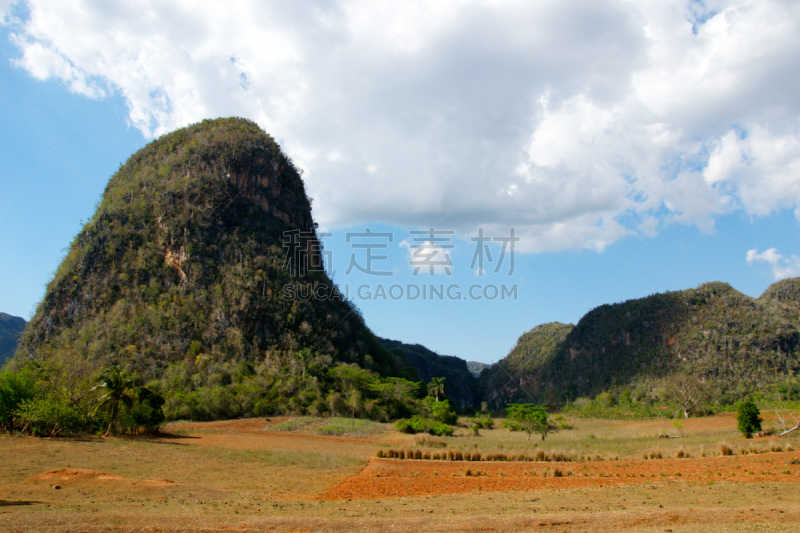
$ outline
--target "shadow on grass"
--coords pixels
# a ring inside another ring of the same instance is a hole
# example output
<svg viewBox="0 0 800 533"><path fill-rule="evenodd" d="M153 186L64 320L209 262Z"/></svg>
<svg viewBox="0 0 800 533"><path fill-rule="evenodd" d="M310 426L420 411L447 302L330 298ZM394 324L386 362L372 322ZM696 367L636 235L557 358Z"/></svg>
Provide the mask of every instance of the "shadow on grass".
<svg viewBox="0 0 800 533"><path fill-rule="evenodd" d="M45 502L33 501L24 501L22 500L18 501L0 500L0 507L13 506L27 506L37 504L42 504Z"/></svg>
<svg viewBox="0 0 800 533"><path fill-rule="evenodd" d="M160 444L185 446L189 446L189 443L175 442L171 442L171 440L184 440L199 439L202 437L180 434L164 433L162 432L155 435L147 435L133 436L134 439L140 439L149 443Z"/></svg>

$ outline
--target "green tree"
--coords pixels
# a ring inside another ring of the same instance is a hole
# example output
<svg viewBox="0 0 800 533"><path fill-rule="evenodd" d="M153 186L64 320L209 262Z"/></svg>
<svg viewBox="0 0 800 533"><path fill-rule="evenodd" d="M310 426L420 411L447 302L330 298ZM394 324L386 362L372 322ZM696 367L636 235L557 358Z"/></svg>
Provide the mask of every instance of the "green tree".
<svg viewBox="0 0 800 533"><path fill-rule="evenodd" d="M164 398L149 389L144 387L141 387L136 390L136 400L135 404L131 410L132 421L137 428L143 428L149 432L157 432L160 425L164 422L165 418L162 408L165 402Z"/></svg>
<svg viewBox="0 0 800 533"><path fill-rule="evenodd" d="M131 408L133 404L133 399L130 393L130 389L134 386L134 381L131 374L122 370L117 364L107 368L98 376L97 380L99 384L95 389L105 390L105 394L99 398L95 411L104 410L107 412L109 423L105 436L108 436L114 423L115 423L119 414L119 408L121 403Z"/></svg>
<svg viewBox="0 0 800 533"><path fill-rule="evenodd" d="M423 400L423 404L430 410L431 416L433 419L446 424L451 425L456 424L458 416L451 408L449 400L436 401L429 397L428 397Z"/></svg>
<svg viewBox="0 0 800 533"><path fill-rule="evenodd" d="M558 431L560 429L548 420L547 408L533 404L509 404L507 407L507 418L502 424L513 431L523 431L527 433L528 440L530 440L532 434L540 434L543 441L548 434Z"/></svg>
<svg viewBox="0 0 800 533"><path fill-rule="evenodd" d="M420 384L403 378L390 377L381 379L379 383L372 383L369 388L378 394L385 400L391 400L399 402L410 402L419 388Z"/></svg>
<svg viewBox="0 0 800 533"><path fill-rule="evenodd" d="M433 377L428 385L428 395L435 397L436 401L439 402L439 394L444 395L445 389L445 377Z"/></svg>
<svg viewBox="0 0 800 533"><path fill-rule="evenodd" d="M16 411L24 401L33 399L36 391L34 381L34 377L30 371L26 368L18 373L8 372L3 372L0 376L0 426L9 432L13 432L15 425Z"/></svg>
<svg viewBox="0 0 800 533"><path fill-rule="evenodd" d="M76 431L82 426L82 420L76 409L64 400L51 397L38 397L22 401L15 414L21 423L30 428L32 435L54 437L64 431Z"/></svg>
<svg viewBox="0 0 800 533"><path fill-rule="evenodd" d="M755 433L761 431L761 425L762 421L759 410L755 403L751 400L747 400L739 403L737 413L738 428L739 430L745 438L749 438Z"/></svg>

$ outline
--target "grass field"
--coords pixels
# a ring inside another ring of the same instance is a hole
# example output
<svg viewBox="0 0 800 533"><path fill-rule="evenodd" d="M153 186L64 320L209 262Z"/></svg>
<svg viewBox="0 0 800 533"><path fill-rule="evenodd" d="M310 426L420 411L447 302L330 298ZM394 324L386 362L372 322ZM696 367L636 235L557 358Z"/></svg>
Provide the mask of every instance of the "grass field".
<svg viewBox="0 0 800 533"><path fill-rule="evenodd" d="M659 433L679 434L670 421L574 420L575 429L549 436L544 442L502 429L484 430L476 437L465 429L437 446L416 443L413 436L395 433L389 425L346 419L265 420L259 419L169 425L160 438L50 439L0 436L0 529L11 531L369 531L379 530L494 531L800 531L800 452L785 449L800 447L799 437L744 440L737 435L732 415L685 420L682 438L658 438ZM564 451L584 460L561 462L441 461L376 459L376 452L389 449L500 452ZM719 443L728 442L735 455L720 456ZM658 450L663 459L642 459L642 454ZM742 454L740 450L753 448L764 453Z"/></svg>

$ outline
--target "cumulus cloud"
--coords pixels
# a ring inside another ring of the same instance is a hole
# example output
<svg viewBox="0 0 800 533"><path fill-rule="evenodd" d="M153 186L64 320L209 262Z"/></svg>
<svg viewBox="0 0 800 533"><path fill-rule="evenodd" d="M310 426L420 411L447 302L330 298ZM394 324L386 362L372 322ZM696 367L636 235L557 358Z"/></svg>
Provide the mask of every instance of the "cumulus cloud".
<svg viewBox="0 0 800 533"><path fill-rule="evenodd" d="M770 248L759 254L757 249L752 249L747 252L746 260L748 263L759 262L764 262L770 265L776 280L792 277L800 276L800 257L793 255L787 258L778 253L775 248Z"/></svg>
<svg viewBox="0 0 800 533"><path fill-rule="evenodd" d="M379 2L360 0L281 2L195 0L126 2L27 0L24 20L7 22L20 55L13 61L39 79L60 79L69 90L96 99L116 91L126 99L131 124L152 137L205 118L234 115L250 117L274 136L302 169L319 224L331 229L373 222L472 232L479 226L498 235L516 227L521 252L583 248L599 250L628 234L654 235L667 223L695 224L703 231L713 231L715 217L737 210L758 217L789 208L800 216L800 75L795 63L800 50L800 4L786 0L599 0L586 4L552 1L490 0Z"/></svg>

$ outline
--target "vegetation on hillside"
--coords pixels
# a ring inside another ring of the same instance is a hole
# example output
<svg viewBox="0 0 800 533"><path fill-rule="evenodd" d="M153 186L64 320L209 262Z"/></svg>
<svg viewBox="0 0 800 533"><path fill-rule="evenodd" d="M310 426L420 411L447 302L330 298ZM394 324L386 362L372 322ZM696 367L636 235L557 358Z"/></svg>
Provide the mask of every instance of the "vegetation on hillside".
<svg viewBox="0 0 800 533"><path fill-rule="evenodd" d="M435 378L444 377L444 395L452 400L455 405L463 409L473 407L479 403L477 382L464 360L454 356L442 356L418 344L411 345L397 341L380 338L381 345L399 358L403 358L415 369L420 379L428 383Z"/></svg>
<svg viewBox="0 0 800 533"><path fill-rule="evenodd" d="M478 378L483 370L488 368L492 366L492 365L480 362L474 361L467 361L467 367L470 372L474 377Z"/></svg>
<svg viewBox="0 0 800 533"><path fill-rule="evenodd" d="M321 414L343 412L337 397L351 392L330 370L343 365L364 369L377 376L418 379L400 355L387 352L366 326L358 310L342 297L319 301L285 297L284 286L327 286L330 295L333 285L324 271L300 268L321 265L321 252L304 187L298 171L273 140L253 123L242 119L208 120L163 136L133 155L110 180L96 213L74 239L23 337L11 370L22 370L28 362L54 362L75 377L73 385L92 377L95 369L119 365L166 399L164 411L168 418L216 419L283 412ZM380 417L399 409L376 393L361 395L365 404L374 399L382 404ZM286 248L286 232L296 232L292 248Z"/></svg>
<svg viewBox="0 0 800 533"><path fill-rule="evenodd" d="M507 357L483 373L479 381L482 393L495 409L510 401L531 401L564 405L581 397L592 398L604 392L618 395L627 390L633 400L646 406L663 401L670 386L668 379L677 374L691 376L703 384L703 396L721 404L731 404L755 391L773 391L790 400L800 392L797 374L800 363L800 280L796 278L775 283L757 300L742 294L724 283L707 283L695 289L658 294L617 304L600 306L583 317L576 326L555 323L541 325L522 336Z"/></svg>

